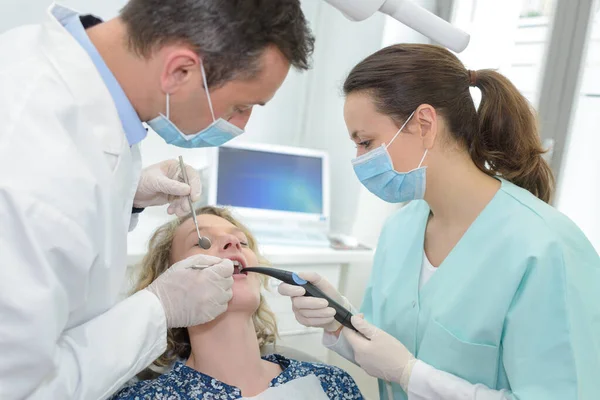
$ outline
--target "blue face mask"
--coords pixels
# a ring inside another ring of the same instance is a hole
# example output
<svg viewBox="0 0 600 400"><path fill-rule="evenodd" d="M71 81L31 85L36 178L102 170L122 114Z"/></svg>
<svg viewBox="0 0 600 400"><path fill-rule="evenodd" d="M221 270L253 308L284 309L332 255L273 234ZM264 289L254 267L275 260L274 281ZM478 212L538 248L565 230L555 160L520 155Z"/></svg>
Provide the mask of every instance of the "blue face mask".
<svg viewBox="0 0 600 400"><path fill-rule="evenodd" d="M166 99L166 116L162 114L146 123L169 144L185 148L215 147L221 145L238 136L244 132L242 129L223 119L224 118L215 119L215 116L209 92L205 73L202 63L201 65L202 75L210 111L214 122L206 128L195 134L189 135L183 134L170 120L170 96L167 92Z"/></svg>
<svg viewBox="0 0 600 400"><path fill-rule="evenodd" d="M400 173L394 170L392 161L387 149L400 133L415 113L413 112L387 145L383 144L378 148L352 160L354 171L361 183L371 192L386 202L395 203L403 202L420 199L423 199L425 193L426 175L426 167L421 167L427 153L427 149L417 168L405 173Z"/></svg>

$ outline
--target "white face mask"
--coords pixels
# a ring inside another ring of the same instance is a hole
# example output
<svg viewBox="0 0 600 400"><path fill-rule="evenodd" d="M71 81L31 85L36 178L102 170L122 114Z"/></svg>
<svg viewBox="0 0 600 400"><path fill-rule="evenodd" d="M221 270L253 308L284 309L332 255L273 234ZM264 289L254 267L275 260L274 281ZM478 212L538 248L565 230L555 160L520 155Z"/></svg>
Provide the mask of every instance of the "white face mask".
<svg viewBox="0 0 600 400"><path fill-rule="evenodd" d="M283 399L306 400L330 400L323 390L319 379L314 375L308 375L291 381L279 386L269 388L257 396L251 397L243 397L244 400L279 400Z"/></svg>

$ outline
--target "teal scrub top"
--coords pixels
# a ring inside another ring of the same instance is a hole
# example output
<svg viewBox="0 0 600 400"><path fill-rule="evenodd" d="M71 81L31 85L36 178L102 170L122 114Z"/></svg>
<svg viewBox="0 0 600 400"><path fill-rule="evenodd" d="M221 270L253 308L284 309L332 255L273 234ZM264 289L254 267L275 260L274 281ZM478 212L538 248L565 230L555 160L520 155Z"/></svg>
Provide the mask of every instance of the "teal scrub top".
<svg viewBox="0 0 600 400"><path fill-rule="evenodd" d="M362 308L366 319L398 339L419 359L440 370L453 374L474 384L482 384L493 389L508 389L515 400L600 399L600 258L581 230L564 215L523 189L504 180L501 187L427 283L419 291L418 287L424 249L424 236L430 209L425 201L413 201L388 219L381 234ZM406 394L394 383L394 399L407 399ZM384 384L379 382L380 398L387 398Z"/></svg>

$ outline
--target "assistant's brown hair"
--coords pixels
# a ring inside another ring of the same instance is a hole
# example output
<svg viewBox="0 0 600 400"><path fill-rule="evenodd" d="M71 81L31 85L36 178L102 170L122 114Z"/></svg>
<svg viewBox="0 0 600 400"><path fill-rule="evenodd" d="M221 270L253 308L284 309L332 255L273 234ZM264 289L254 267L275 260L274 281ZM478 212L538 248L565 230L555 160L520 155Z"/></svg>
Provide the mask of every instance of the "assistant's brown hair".
<svg viewBox="0 0 600 400"><path fill-rule="evenodd" d="M527 190L545 202L550 202L554 191L554 179L551 169L542 156L544 152L539 135L536 115L528 101L506 77L493 70L468 71L457 57L443 47L423 44L398 44L382 49L363 60L351 71L344 84L344 95L363 91L372 97L379 112L391 116L400 124L422 104L429 104L443 117L453 138L468 150L476 166L488 175L502 177ZM469 91L469 86L476 86L481 90L482 98L477 111Z"/></svg>
<svg viewBox="0 0 600 400"><path fill-rule="evenodd" d="M134 292L140 291L148 286L170 267L170 258L172 242L177 228L191 216L191 214L183 218L176 219L163 225L156 230L149 242L149 250L140 265ZM167 333L167 350L153 364L159 367L169 366L176 359L187 359L191 351L189 336L187 328L170 328ZM252 317L258 341L260 347L267 344L274 343L278 334L275 316L268 306L261 293L259 307ZM256 240L247 228L232 216L228 210L223 208L206 206L196 210L196 215L210 214L225 219L244 232L248 241L248 247L256 254L261 265L269 265L260 255ZM265 285L267 279L263 279L262 284Z"/></svg>

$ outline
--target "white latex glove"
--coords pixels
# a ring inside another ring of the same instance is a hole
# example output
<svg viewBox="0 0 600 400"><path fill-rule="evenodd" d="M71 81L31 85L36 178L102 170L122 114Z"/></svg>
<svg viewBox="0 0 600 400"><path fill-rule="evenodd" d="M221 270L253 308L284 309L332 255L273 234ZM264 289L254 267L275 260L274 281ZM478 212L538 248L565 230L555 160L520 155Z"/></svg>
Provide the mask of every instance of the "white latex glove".
<svg viewBox="0 0 600 400"><path fill-rule="evenodd" d="M335 314L335 310L328 306L327 300L321 298L309 297L303 297L305 293L305 289L301 287L282 283L278 289L280 294L291 297L292 301L292 307L296 318L299 323L308 327L319 327L324 329L329 332L336 332L342 325L334 319ZM299 277L312 283L320 289L327 295L341 305L348 309L351 307L349 301L336 290L328 281L318 274L313 272L299 273Z"/></svg>
<svg viewBox="0 0 600 400"><path fill-rule="evenodd" d="M179 163L177 160L168 160L150 166L142 170L136 194L133 203L135 207L142 208L170 203L168 210L168 214L175 214L180 217L185 215L190 212L187 196L191 192L191 197L193 202L197 201L200 197L201 191L201 181L199 173L192 166L186 165L186 170L190 185L184 184Z"/></svg>
<svg viewBox="0 0 600 400"><path fill-rule="evenodd" d="M352 347L354 351L355 360L362 369L370 375L388 382L394 382L399 384L406 393L414 364L416 363L416 359L406 348L402 343L392 336L364 320L361 316L354 315L351 320L353 325L361 334L347 328L342 329L342 333Z"/></svg>
<svg viewBox="0 0 600 400"><path fill-rule="evenodd" d="M227 310L227 306L232 297L233 276L234 268L231 260L198 254L176 263L156 279L147 289L158 297L164 309L168 328L190 327L210 322Z"/></svg>

